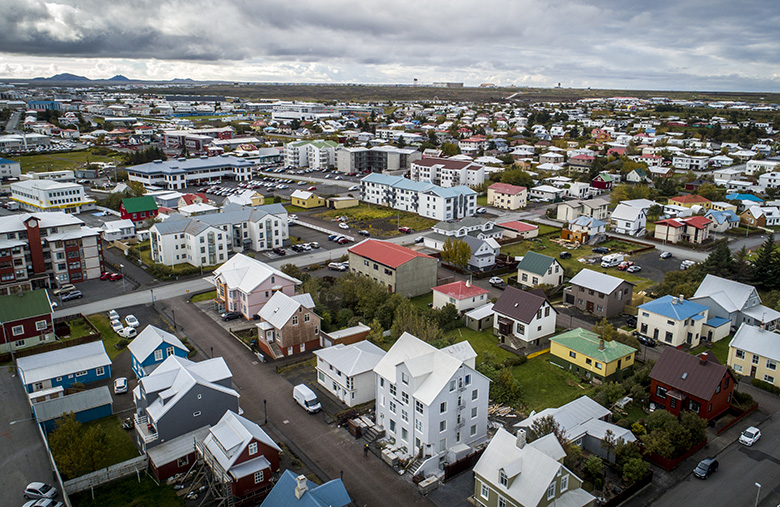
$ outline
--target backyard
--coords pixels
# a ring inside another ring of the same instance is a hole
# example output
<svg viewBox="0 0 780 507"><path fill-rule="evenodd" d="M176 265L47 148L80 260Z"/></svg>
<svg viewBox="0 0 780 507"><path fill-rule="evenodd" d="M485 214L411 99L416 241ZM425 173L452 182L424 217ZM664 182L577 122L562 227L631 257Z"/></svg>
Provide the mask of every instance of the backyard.
<svg viewBox="0 0 780 507"><path fill-rule="evenodd" d="M422 217L416 214L404 212L381 206L362 203L355 207L337 210L330 210L314 215L325 220L331 220L343 216L349 217L349 225L354 228L363 228L369 230L373 236L394 236L402 234L397 227L408 227L414 230L422 230L431 228L438 221Z"/></svg>
<svg viewBox="0 0 780 507"><path fill-rule="evenodd" d="M486 353L494 354L496 362L502 362L517 356L511 352L498 347L498 339L493 335L491 330L479 332L466 327L461 327L456 329L450 330L444 333L445 337L455 337L455 342L468 341L477 353L477 364L483 361Z"/></svg>
<svg viewBox="0 0 780 507"><path fill-rule="evenodd" d="M121 338L111 327L110 322L107 315L101 313L87 316L88 319L92 324L101 334L106 351L109 357L112 361L124 350L119 348L117 346Z"/></svg>
<svg viewBox="0 0 780 507"><path fill-rule="evenodd" d="M93 493L89 490L70 496L73 505L81 507L139 507L143 506L166 507L181 507L185 505L184 501L179 497L171 486L158 486L147 474L141 474L140 479L135 475L95 488Z"/></svg>
<svg viewBox="0 0 780 507"><path fill-rule="evenodd" d="M714 342L710 348L707 344L702 345L691 351L692 354L697 355L705 351L711 352L721 364L726 364L728 359L729 349L729 344L732 338L731 336L727 336L716 342Z"/></svg>
<svg viewBox="0 0 780 507"><path fill-rule="evenodd" d="M85 423L83 427L84 431L93 426L99 426L106 436L106 441L108 448L107 456L110 456L112 464L120 463L140 455L132 439L132 430L129 431L122 428L122 422L117 415L113 415L91 422Z"/></svg>
<svg viewBox="0 0 780 507"><path fill-rule="evenodd" d="M91 334L93 330L84 318L79 317L79 318L72 320L68 321L67 323L70 329L70 333L67 338L71 339L78 338L89 335Z"/></svg>
<svg viewBox="0 0 780 507"><path fill-rule="evenodd" d="M538 411L551 407L558 407L591 392L593 388L589 386L582 386L576 376L549 362L551 356L549 352L533 358L522 364L512 368L512 374L521 383L523 404L527 412L533 410Z"/></svg>
<svg viewBox="0 0 780 507"><path fill-rule="evenodd" d="M14 160L19 161L21 165L21 169L23 173L30 171L36 172L66 170L72 170L78 167L94 162L117 162L121 163L121 154L118 152L113 156L96 155L87 150L70 152L30 155L14 157Z"/></svg>

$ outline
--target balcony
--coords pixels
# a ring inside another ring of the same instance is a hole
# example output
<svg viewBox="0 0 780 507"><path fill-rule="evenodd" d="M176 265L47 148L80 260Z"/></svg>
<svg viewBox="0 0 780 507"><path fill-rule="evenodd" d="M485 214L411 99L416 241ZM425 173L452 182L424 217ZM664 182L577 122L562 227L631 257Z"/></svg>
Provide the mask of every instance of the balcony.
<svg viewBox="0 0 780 507"><path fill-rule="evenodd" d="M156 427L150 423L147 415L140 416L136 413L135 418L135 428L144 443L151 443L159 438Z"/></svg>

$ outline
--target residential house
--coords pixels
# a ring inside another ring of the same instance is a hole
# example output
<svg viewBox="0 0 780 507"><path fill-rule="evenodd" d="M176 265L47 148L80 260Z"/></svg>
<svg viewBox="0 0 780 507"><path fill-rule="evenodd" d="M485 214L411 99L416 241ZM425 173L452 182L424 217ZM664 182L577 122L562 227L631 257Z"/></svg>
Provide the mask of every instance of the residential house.
<svg viewBox="0 0 780 507"><path fill-rule="evenodd" d="M196 441L196 448L205 465L209 468L215 481L223 486L223 493L233 495L228 504L248 501L270 491L274 483L274 473L279 471L282 450L274 441L259 425L228 409L219 421L209 429L208 433L202 441Z"/></svg>
<svg viewBox="0 0 780 507"><path fill-rule="evenodd" d="M340 344L349 345L365 340L371 332L371 328L362 323L358 323L357 325L341 329L327 333L323 331L320 332L321 340L320 346L326 348Z"/></svg>
<svg viewBox="0 0 780 507"><path fill-rule="evenodd" d="M158 214L158 206L153 197L149 195L145 196L123 199L120 205L120 215L122 219L130 219L133 223L142 222L148 219L154 219Z"/></svg>
<svg viewBox="0 0 780 507"><path fill-rule="evenodd" d="M390 293L397 292L407 297L412 297L427 293L433 287L437 285L438 260L432 257L391 242L367 239L348 249L350 271L359 273L387 286Z"/></svg>
<svg viewBox="0 0 780 507"><path fill-rule="evenodd" d="M109 389L106 385L94 389L90 389L32 404L32 410L34 419L43 429L47 434L55 430L60 418L69 414L74 414L75 420L83 424L111 416L113 412L113 400Z"/></svg>
<svg viewBox="0 0 780 507"><path fill-rule="evenodd" d="M111 361L105 351L103 342L97 341L42 353L18 358L16 364L20 379L26 391L30 393L59 387L66 389L78 382L84 384L111 379Z"/></svg>
<svg viewBox="0 0 780 507"><path fill-rule="evenodd" d="M234 255L226 262L214 271L213 282L217 291L215 302L217 311L235 311L241 313L247 320L252 319L276 292L282 292L288 296L294 296L295 288L301 281L288 275L265 263L239 253Z"/></svg>
<svg viewBox="0 0 780 507"><path fill-rule="evenodd" d="M143 452L160 444L207 425L215 425L228 410L239 412L239 393L232 388L232 374L223 358L219 357L196 363L174 355L168 358L148 375L141 378L133 392L133 399L135 406L134 421L138 446Z"/></svg>
<svg viewBox="0 0 780 507"><path fill-rule="evenodd" d="M591 200L574 201L570 201L559 203L557 209L557 214L556 219L568 223L573 221L580 216L584 216L602 221L608 220L608 201L603 199L589 199Z"/></svg>
<svg viewBox="0 0 780 507"><path fill-rule="evenodd" d="M740 217L733 210L716 211L711 209L706 212L704 216L712 221L711 232L720 232L722 233L740 225Z"/></svg>
<svg viewBox="0 0 780 507"><path fill-rule="evenodd" d="M336 151L338 170L343 173L356 173L373 172L396 175L409 172L411 162L418 160L422 157L422 153L415 148L400 148L389 145L382 145L369 148L362 146L346 147L340 146ZM370 139L362 139L358 136L358 140L364 143ZM371 132L360 134L371 136Z"/></svg>
<svg viewBox="0 0 780 507"><path fill-rule="evenodd" d="M457 222L449 221L443 221L436 224L432 227L433 233L424 237L424 245L429 248L441 251L447 239L455 240L457 239L464 240L468 236L481 241L479 242L470 242L469 245L472 249L472 257L483 245L483 241L490 239L496 240L502 238L504 229L496 228L493 220L475 217L466 217ZM484 259L474 259L473 265L492 265L493 262L487 264ZM498 245L494 242L490 242L488 246L491 250L495 250ZM495 255L499 252L495 251Z"/></svg>
<svg viewBox="0 0 780 507"><path fill-rule="evenodd" d="M651 178L671 178L675 174L673 168L669 167L652 166L647 169L649 169Z"/></svg>
<svg viewBox="0 0 780 507"><path fill-rule="evenodd" d="M613 188L615 181L615 177L609 173L603 172L597 175L592 179L591 184L592 187L602 190L610 190Z"/></svg>
<svg viewBox="0 0 780 507"><path fill-rule="evenodd" d="M149 324L145 329L138 334L136 338L131 341L127 347L130 352L133 371L139 379L149 374L167 358L174 355L180 357L187 358L189 349L174 335Z"/></svg>
<svg viewBox="0 0 780 507"><path fill-rule="evenodd" d="M527 202L528 191L526 187L513 185L502 183L495 183L488 187L487 196L487 204L501 209L517 210L526 206Z"/></svg>
<svg viewBox="0 0 780 507"><path fill-rule="evenodd" d="M631 430L611 423L612 413L588 396L582 396L557 408L548 408L534 414L513 426L515 427L530 432L535 422L546 417L552 417L566 437L568 441L591 453L613 462L616 458L614 453L609 453L602 445L609 430L615 443L622 441L628 443L637 441Z"/></svg>
<svg viewBox="0 0 780 507"><path fill-rule="evenodd" d="M553 433L528 443L526 430L519 429L516 437L501 427L490 442L474 468L474 495L469 499L481 507L499 507L514 506L541 507L558 505L576 507L592 507L597 499L582 488L582 481L562 464L566 453Z"/></svg>
<svg viewBox="0 0 780 507"><path fill-rule="evenodd" d="M693 348L697 347L705 334L703 328L705 324L709 319L709 308L701 304L678 297L667 295L644 304L638 307L637 324L637 329L643 336L651 336L656 340L671 346L676 347L686 344Z"/></svg>
<svg viewBox="0 0 780 507"><path fill-rule="evenodd" d="M281 291L276 291L270 299L258 312L259 321L256 325L258 329L258 346L267 354L276 359L319 347L320 343L321 318L314 312L314 302L310 294L304 294L289 296Z"/></svg>
<svg viewBox="0 0 780 507"><path fill-rule="evenodd" d="M599 235L605 233L607 224L597 219L584 216L580 216L562 229L562 239L565 239L582 243L586 243L589 239Z"/></svg>
<svg viewBox="0 0 780 507"><path fill-rule="evenodd" d="M235 194L230 195L223 201L223 205L228 204L236 204L242 206L261 206L265 204L265 198L262 193L251 189L247 189ZM180 207L180 212L184 211Z"/></svg>
<svg viewBox="0 0 780 507"><path fill-rule="evenodd" d="M504 343L516 349L543 344L544 339L555 332L557 312L551 305L542 291L538 290L527 292L511 287L507 287L493 306L494 318L493 330L495 335L499 336L499 342Z"/></svg>
<svg viewBox="0 0 780 507"><path fill-rule="evenodd" d="M181 208L195 204L209 204L209 199L205 193L188 193L181 195L177 203L177 208Z"/></svg>
<svg viewBox="0 0 780 507"><path fill-rule="evenodd" d="M697 289L691 300L706 306L710 309L709 318L720 317L728 320L732 330L736 330L743 323L755 326L761 326L770 331L776 329L780 318L780 312L761 304L761 299L755 287L745 284L713 275L707 274Z"/></svg>
<svg viewBox="0 0 780 507"><path fill-rule="evenodd" d="M690 411L709 421L717 417L729 409L736 380L728 368L718 362L712 353L704 352L696 356L672 347L666 347L651 371L650 401L658 407L663 408L678 417L683 410Z"/></svg>
<svg viewBox="0 0 780 507"><path fill-rule="evenodd" d="M313 352L317 358L317 379L319 384L349 407L353 407L374 400L376 392L374 368L385 355L385 351L367 340L363 340L349 345L339 344Z"/></svg>
<svg viewBox="0 0 780 507"><path fill-rule="evenodd" d="M541 285L550 285L554 287L560 286L563 282L564 269L558 261L552 257L529 251L518 264L517 283L526 288L532 288Z"/></svg>
<svg viewBox="0 0 780 507"><path fill-rule="evenodd" d="M324 199L314 194L313 192L297 189L291 193L291 205L307 209L324 206Z"/></svg>
<svg viewBox="0 0 780 507"><path fill-rule="evenodd" d="M709 239L709 234L713 221L703 216L692 216L685 218L673 218L661 220L655 223L655 229L654 238L662 241L671 243L686 242L694 244L702 244L705 240Z"/></svg>
<svg viewBox="0 0 780 507"><path fill-rule="evenodd" d="M740 216L740 223L748 227L763 228L767 226L767 217L764 213L762 207L756 206L749 206Z"/></svg>
<svg viewBox="0 0 780 507"><path fill-rule="evenodd" d="M511 239L519 238L528 239L533 238L538 236L538 226L518 221L511 221L498 224L496 225L503 230L503 237Z"/></svg>
<svg viewBox="0 0 780 507"><path fill-rule="evenodd" d="M195 442L201 442L208 435L210 426L206 425L147 450L148 462L149 469L156 479L161 482L178 474L185 474L191 469L198 459L198 455Z"/></svg>
<svg viewBox="0 0 780 507"><path fill-rule="evenodd" d="M555 164L561 164L565 163L565 156L559 153L552 151L539 155L539 163L542 164L548 163Z"/></svg>
<svg viewBox="0 0 780 507"><path fill-rule="evenodd" d="M672 168L690 171L699 171L704 170L708 167L709 158L705 156L694 156L683 154L672 157Z"/></svg>
<svg viewBox="0 0 780 507"><path fill-rule="evenodd" d="M460 342L440 350L408 333L403 333L374 369L376 376L376 424L385 431L391 444L386 448L401 458L421 456L424 461L422 471L428 466L439 467L439 458L446 458L452 448L460 449L464 446L475 446L484 442L487 436L489 393L489 379L475 369L476 353L468 342Z"/></svg>
<svg viewBox="0 0 780 507"><path fill-rule="evenodd" d="M449 304L454 305L458 311L462 313L474 308L481 306L489 302L489 292L485 289L471 284L470 281L463 281L459 280L448 284L433 287L433 308L440 309Z"/></svg>
<svg viewBox="0 0 780 507"><path fill-rule="evenodd" d="M15 294L0 296L0 335L2 339L0 343L0 349L4 352L12 352L42 344L54 342L57 338L54 332L52 312L52 303L46 289L37 289L24 292L20 291Z"/></svg>
<svg viewBox="0 0 780 507"><path fill-rule="evenodd" d="M466 312L464 316L465 322L465 326L476 331L480 332L487 329L492 329L494 320L493 303L488 303Z"/></svg>
<svg viewBox="0 0 780 507"><path fill-rule="evenodd" d="M695 205L700 206L708 210L711 203L710 199L697 195L689 194L685 194L687 195L676 196L669 198L669 203L675 204L689 208Z"/></svg>
<svg viewBox="0 0 780 507"><path fill-rule="evenodd" d="M482 185L485 181L485 171L483 165L467 160L462 160L430 157L426 157L410 162L410 180L417 182L427 182L445 188L461 186L473 187Z"/></svg>
<svg viewBox="0 0 780 507"><path fill-rule="evenodd" d="M729 353L727 363L736 373L758 379L780 388L780 378L777 373L777 366L780 361L780 341L777 333L755 326L746 323L742 323L729 344Z"/></svg>
<svg viewBox="0 0 780 507"><path fill-rule="evenodd" d="M570 171L575 171L580 173L584 173L589 172L590 168L596 158L592 155L582 154L578 154L569 157L568 162Z"/></svg>
<svg viewBox="0 0 780 507"><path fill-rule="evenodd" d="M546 202L559 202L566 193L566 190L562 188L558 188L550 185L540 185L530 189L529 196L532 200L537 199L535 200Z"/></svg>
<svg viewBox="0 0 780 507"><path fill-rule="evenodd" d="M642 168L635 168L626 175L626 182L633 183L649 183L650 179L646 171Z"/></svg>
<svg viewBox="0 0 780 507"><path fill-rule="evenodd" d="M460 239L466 243L469 247L471 252L468 262L468 266L472 269L481 271L490 269L496 264L496 257L500 252L500 246L496 240L492 238L481 239L471 235L467 235Z"/></svg>
<svg viewBox="0 0 780 507"><path fill-rule="evenodd" d="M107 242L118 241L123 241L129 239L134 238L136 233L134 223L130 220L125 219L125 220L120 219L115 221L105 222L102 228L102 239Z"/></svg>
<svg viewBox="0 0 780 507"><path fill-rule="evenodd" d="M563 333L550 338L552 362L559 365L563 368L587 377L594 377L604 382L616 380L621 380L631 373L637 352L634 348L617 341L606 341L595 333L581 328L577 328Z"/></svg>
<svg viewBox="0 0 780 507"><path fill-rule="evenodd" d="M310 507L347 507L353 503L341 479L333 479L320 485L308 480L305 475L296 475L289 470L285 470L259 507L287 507L291 506Z"/></svg>
<svg viewBox="0 0 780 507"><path fill-rule="evenodd" d="M9 178L19 178L21 175L21 163L17 161L13 161L5 158L0 158L0 179L5 180Z"/></svg>
<svg viewBox="0 0 780 507"><path fill-rule="evenodd" d="M610 218L610 226L613 231L619 234L624 234L637 237L642 237L646 232L646 210L641 207L633 207L620 203L614 210Z"/></svg>
<svg viewBox="0 0 780 507"><path fill-rule="evenodd" d="M574 305L578 309L592 314L601 318L610 318L623 312L626 306L631 304L634 284L619 278L587 269L583 269L570 280L570 285L564 289L564 299L565 303Z"/></svg>

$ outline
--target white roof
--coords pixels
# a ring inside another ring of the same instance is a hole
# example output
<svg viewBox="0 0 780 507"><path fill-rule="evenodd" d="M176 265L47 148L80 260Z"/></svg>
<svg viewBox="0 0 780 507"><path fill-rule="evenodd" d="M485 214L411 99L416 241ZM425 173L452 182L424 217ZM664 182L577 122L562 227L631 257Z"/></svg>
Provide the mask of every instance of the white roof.
<svg viewBox="0 0 780 507"><path fill-rule="evenodd" d="M63 212L42 212L40 213L26 213L16 214L0 217L0 231L7 232L27 230L24 222L33 216L38 219L40 228L61 227L71 225L84 225L84 222L74 215Z"/></svg>
<svg viewBox="0 0 780 507"><path fill-rule="evenodd" d="M754 326L742 323L730 343L728 347L742 350L760 356L780 362L780 334Z"/></svg>
<svg viewBox="0 0 780 507"><path fill-rule="evenodd" d="M753 286L730 280L713 275L707 274L697 289L692 299L694 300L701 297L709 297L716 301L723 309L730 313L743 309L748 302L748 300L755 290Z"/></svg>
<svg viewBox="0 0 780 507"><path fill-rule="evenodd" d="M147 325L147 327L133 339L127 347L130 351L133 357L142 362L152 354L161 344L165 343L185 351L189 349L174 335L158 328L152 325Z"/></svg>
<svg viewBox="0 0 780 507"><path fill-rule="evenodd" d="M207 425L190 432L162 443L154 447L146 450L150 460L158 467L171 462L196 451L195 444L195 439L201 441L208 435L210 426Z"/></svg>
<svg viewBox="0 0 780 507"><path fill-rule="evenodd" d="M236 289L248 294L272 276L276 276L281 277L297 285L302 282L260 261L251 258L240 253L237 253L227 261L214 271L214 278L227 285L229 289Z"/></svg>
<svg viewBox="0 0 780 507"><path fill-rule="evenodd" d="M338 344L334 346L317 350L314 353L317 357L331 365L349 377L372 371L386 353L383 349L366 340L364 340L350 345Z"/></svg>
<svg viewBox="0 0 780 507"><path fill-rule="evenodd" d="M295 190L295 191L291 193L291 198L296 198L304 200L308 200L310 198L315 195L312 192L298 189Z"/></svg>
<svg viewBox="0 0 780 507"><path fill-rule="evenodd" d="M25 357L17 359L17 366L24 384L27 385L88 370L112 365L101 340L84 344Z"/></svg>
<svg viewBox="0 0 780 507"><path fill-rule="evenodd" d="M102 229L107 232L111 232L118 231L121 229L130 228L134 229L135 227L133 222L129 219L119 219L121 220L110 221L104 223Z"/></svg>
<svg viewBox="0 0 780 507"><path fill-rule="evenodd" d="M336 340L356 334L363 332L369 331L372 329L361 322L358 325L350 327L327 333L327 334L331 339Z"/></svg>
<svg viewBox="0 0 780 507"><path fill-rule="evenodd" d="M656 202L651 200L645 199L636 199L630 200L623 201L620 203L632 207L636 207L641 208L646 210L653 206L657 204Z"/></svg>
<svg viewBox="0 0 780 507"><path fill-rule="evenodd" d="M468 342L463 342L440 350L410 334L405 331L373 370L379 375L393 383L397 380L396 370L398 366L403 365L407 368L414 380L414 397L429 406L445 387L460 367L464 364L473 368L473 361L476 354Z"/></svg>
<svg viewBox="0 0 780 507"><path fill-rule="evenodd" d="M230 471L246 447L255 440L275 449L280 452L282 451L273 440L255 423L228 410L216 425L210 428L209 433L203 441L205 445L220 464L223 470Z"/></svg>
<svg viewBox="0 0 780 507"><path fill-rule="evenodd" d="M476 320L480 320L494 314L493 307L493 303L487 303L487 304L477 307L469 311L465 315L468 317Z"/></svg>
<svg viewBox="0 0 780 507"><path fill-rule="evenodd" d="M556 187L548 185L540 185L532 188L531 187L531 191L549 193L556 193L554 194L562 193L566 190L560 189Z"/></svg>
<svg viewBox="0 0 780 507"><path fill-rule="evenodd" d="M643 212L643 208L630 206L621 203L616 207L611 216L612 219L618 219L625 220L633 222L637 220Z"/></svg>
<svg viewBox="0 0 780 507"><path fill-rule="evenodd" d="M313 309L315 305L310 294L303 294L290 297L281 291L277 291L262 308L258 314L262 320L271 324L274 328L278 329L282 328L299 309L302 306L308 309Z"/></svg>
<svg viewBox="0 0 780 507"><path fill-rule="evenodd" d="M610 295L624 280L613 276L587 269L583 269L569 281L571 284L580 286Z"/></svg>

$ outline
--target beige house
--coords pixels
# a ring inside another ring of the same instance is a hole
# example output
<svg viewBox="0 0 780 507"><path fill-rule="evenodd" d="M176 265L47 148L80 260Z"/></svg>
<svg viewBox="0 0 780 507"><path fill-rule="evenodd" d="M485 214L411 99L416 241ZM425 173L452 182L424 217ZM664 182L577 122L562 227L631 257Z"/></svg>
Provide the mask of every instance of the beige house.
<svg viewBox="0 0 780 507"><path fill-rule="evenodd" d="M513 185L502 183L494 183L488 188L487 197L487 204L494 207L504 209L514 210L526 207L528 192L526 187Z"/></svg>
<svg viewBox="0 0 780 507"><path fill-rule="evenodd" d="M700 244L709 238L709 233L713 223L711 219L701 216L693 216L686 218L670 218L656 222L654 238L671 243L686 242L696 244Z"/></svg>
<svg viewBox="0 0 780 507"><path fill-rule="evenodd" d="M412 297L428 293L437 283L438 259L390 242L371 239L367 239L348 249L350 271L361 274L387 286L389 293L397 292L407 297Z"/></svg>
<svg viewBox="0 0 780 507"><path fill-rule="evenodd" d="M608 221L608 201L601 199L591 199L589 200L582 200L562 202L558 204L556 220L568 223L572 222L580 216L585 216L603 221Z"/></svg>
<svg viewBox="0 0 780 507"><path fill-rule="evenodd" d="M637 323L637 330L644 336L651 337L657 341L675 347L686 344L692 347L698 346L705 333L704 327L708 320L709 308L693 301L687 301L682 298L668 295L638 306ZM729 326L723 326L727 331Z"/></svg>
<svg viewBox="0 0 780 507"><path fill-rule="evenodd" d="M564 269L555 258L529 251L523 258L518 265L517 283L524 287L529 288L544 284L556 287L563 283Z"/></svg>
<svg viewBox="0 0 780 507"><path fill-rule="evenodd" d="M762 380L780 388L780 375L778 375L778 362L780 362L780 341L777 333L744 323L740 327L729 345L729 353L727 364L739 374L748 376Z"/></svg>

